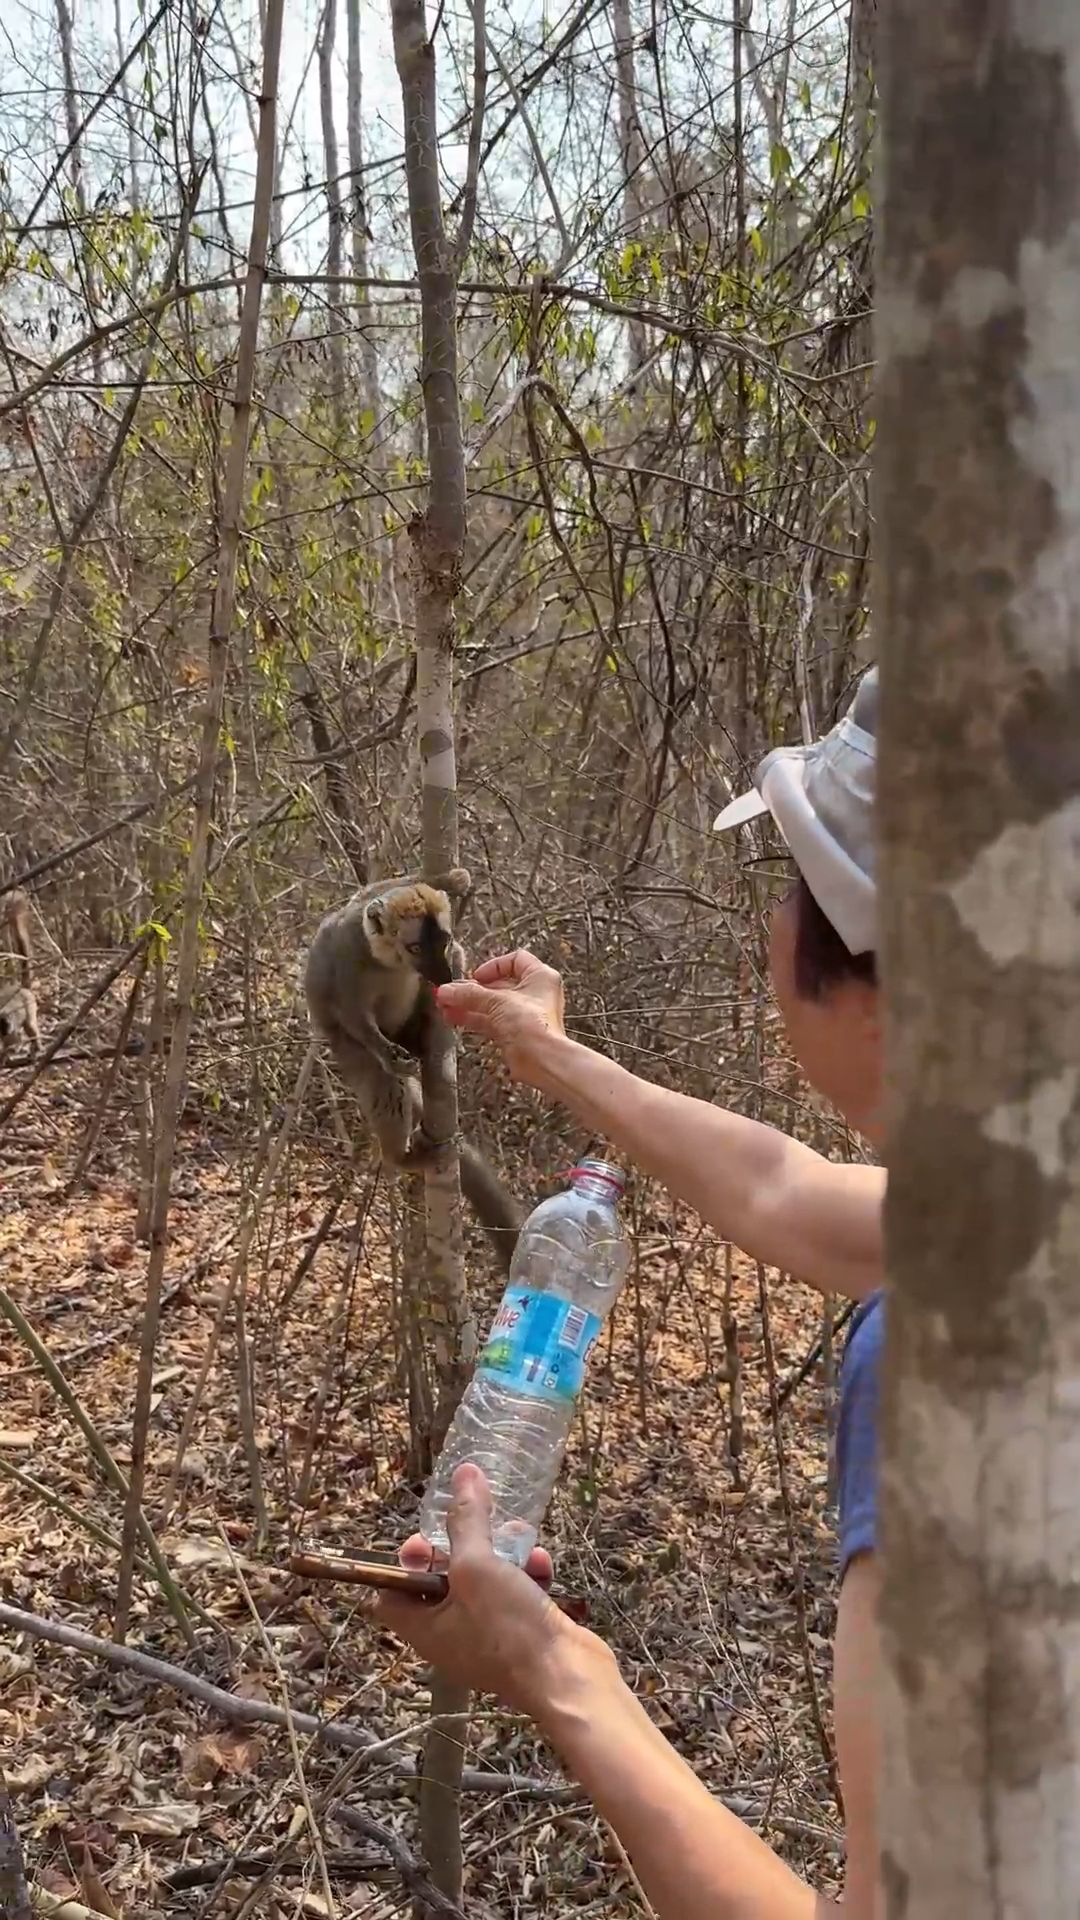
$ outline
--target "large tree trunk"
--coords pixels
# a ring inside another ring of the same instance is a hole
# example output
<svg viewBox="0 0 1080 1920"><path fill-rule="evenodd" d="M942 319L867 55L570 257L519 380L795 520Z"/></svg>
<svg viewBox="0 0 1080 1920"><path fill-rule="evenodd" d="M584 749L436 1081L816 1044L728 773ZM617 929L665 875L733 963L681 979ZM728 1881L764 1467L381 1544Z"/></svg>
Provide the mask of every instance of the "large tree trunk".
<svg viewBox="0 0 1080 1920"><path fill-rule="evenodd" d="M882 371L878 454L884 729L881 769L883 919L892 1073L887 1232L891 1284L885 1453L885 1776L882 1867L888 1920L1037 1919L1076 1913L1080 1878L1080 1615L1076 1603L1080 1540L1080 497L1080 9L1054 1L893 0L879 19L885 193L879 260Z"/></svg>
<svg viewBox="0 0 1080 1920"><path fill-rule="evenodd" d="M434 48L428 37L424 0L391 0L394 48L404 103L405 159L412 239L421 294L422 360L421 373L430 481L427 509L411 522L415 581L418 727L420 741L424 869L433 875L458 863L457 794L453 718L454 601L460 588L465 540L465 469L459 405L457 365L456 276L443 218L439 179ZM452 1143L425 1177L429 1295L435 1336L439 1399L436 1440L441 1442L471 1369L476 1339L465 1284L458 1154ZM420 1802L422 1842L435 1885L453 1900L460 1901L462 1870L459 1790L469 1694L436 1674L432 1695L434 1724L425 1752ZM425 1129L434 1139L456 1141L458 1115L454 1043L449 1029L441 1028L441 1056L428 1064L423 1087Z"/></svg>

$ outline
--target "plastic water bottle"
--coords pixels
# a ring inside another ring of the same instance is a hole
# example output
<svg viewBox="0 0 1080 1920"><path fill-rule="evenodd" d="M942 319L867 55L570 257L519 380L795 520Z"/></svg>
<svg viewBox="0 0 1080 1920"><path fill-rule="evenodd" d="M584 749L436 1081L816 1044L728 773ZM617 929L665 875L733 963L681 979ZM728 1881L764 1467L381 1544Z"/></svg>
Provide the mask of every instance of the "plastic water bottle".
<svg viewBox="0 0 1080 1920"><path fill-rule="evenodd" d="M503 1298L424 1495L418 1530L436 1549L449 1550L446 1522L453 1473L461 1464L473 1463L483 1470L493 1495L492 1529L495 1552L504 1558L523 1565L535 1543L560 1467L589 1355L627 1276L629 1249L617 1205L626 1184L620 1170L600 1160L587 1160L572 1171L569 1187L537 1206L522 1227Z"/></svg>

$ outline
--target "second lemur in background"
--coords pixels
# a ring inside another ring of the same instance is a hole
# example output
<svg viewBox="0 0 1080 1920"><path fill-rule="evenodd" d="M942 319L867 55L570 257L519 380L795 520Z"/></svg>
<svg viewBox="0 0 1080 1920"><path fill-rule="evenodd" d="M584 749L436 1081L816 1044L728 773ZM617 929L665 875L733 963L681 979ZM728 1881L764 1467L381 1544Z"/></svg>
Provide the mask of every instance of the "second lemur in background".
<svg viewBox="0 0 1080 1920"><path fill-rule="evenodd" d="M27 895L22 890L14 890L7 896L6 910L11 930L13 945L19 957L19 984L0 990L0 1063L4 1060L13 1042L25 1038L31 1053L36 1054L40 1047L36 1000L32 985L32 953L30 937L29 902Z"/></svg>
<svg viewBox="0 0 1080 1920"><path fill-rule="evenodd" d="M454 868L437 888L412 875L370 883L321 922L308 953L304 987L314 1028L327 1040L336 1063L378 1139L385 1162L396 1170L421 1171L439 1148L424 1133L421 1083L413 1068L428 1059L434 1024L439 1018L433 989L464 973L464 952L452 934L450 897L468 891L469 874ZM508 1272L523 1215L483 1157L469 1142L460 1141L461 1189Z"/></svg>

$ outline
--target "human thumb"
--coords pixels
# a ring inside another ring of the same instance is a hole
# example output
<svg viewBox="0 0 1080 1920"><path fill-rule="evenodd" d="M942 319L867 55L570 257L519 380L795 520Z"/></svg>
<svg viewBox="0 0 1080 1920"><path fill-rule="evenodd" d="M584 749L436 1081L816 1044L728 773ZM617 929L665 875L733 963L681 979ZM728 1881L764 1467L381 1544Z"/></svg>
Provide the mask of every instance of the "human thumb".
<svg viewBox="0 0 1080 1920"><path fill-rule="evenodd" d="M467 1558L487 1557L492 1551L491 1528L492 1500L487 1480L480 1469L470 1463L458 1467L452 1478L452 1498L447 1514L447 1527L451 1550L451 1567Z"/></svg>

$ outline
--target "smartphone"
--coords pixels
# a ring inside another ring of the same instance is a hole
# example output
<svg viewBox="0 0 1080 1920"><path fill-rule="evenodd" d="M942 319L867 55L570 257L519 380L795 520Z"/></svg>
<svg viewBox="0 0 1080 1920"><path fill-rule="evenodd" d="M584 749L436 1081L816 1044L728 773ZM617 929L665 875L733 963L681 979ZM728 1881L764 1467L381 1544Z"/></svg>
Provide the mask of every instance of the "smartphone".
<svg viewBox="0 0 1080 1920"><path fill-rule="evenodd" d="M371 1557L353 1558L330 1556L309 1552L297 1552L289 1557L289 1571L299 1577L318 1580L331 1580L410 1595L432 1602L444 1600L450 1591L446 1572L403 1568L398 1562ZM584 1599L553 1591L550 1597L563 1613L579 1624L585 1624L589 1616L588 1602Z"/></svg>
<svg viewBox="0 0 1080 1920"><path fill-rule="evenodd" d="M289 1569L293 1574L310 1579L331 1580L410 1595L432 1601L445 1599L450 1589L446 1572L404 1568L398 1562L370 1557L358 1559L299 1552L290 1556Z"/></svg>

